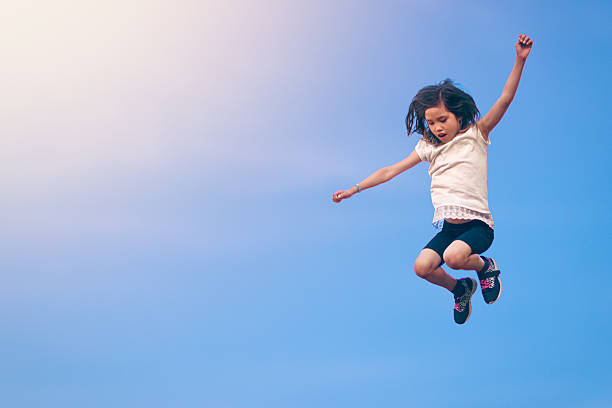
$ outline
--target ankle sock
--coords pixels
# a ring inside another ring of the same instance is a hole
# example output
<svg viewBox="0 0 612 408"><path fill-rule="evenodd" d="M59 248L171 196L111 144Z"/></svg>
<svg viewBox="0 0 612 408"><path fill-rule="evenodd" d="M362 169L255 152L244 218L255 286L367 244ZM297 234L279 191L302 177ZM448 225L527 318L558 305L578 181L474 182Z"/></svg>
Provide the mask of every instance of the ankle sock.
<svg viewBox="0 0 612 408"><path fill-rule="evenodd" d="M452 292L455 297L459 297L463 295L464 294L466 289L461 280L457 280L456 284Z"/></svg>

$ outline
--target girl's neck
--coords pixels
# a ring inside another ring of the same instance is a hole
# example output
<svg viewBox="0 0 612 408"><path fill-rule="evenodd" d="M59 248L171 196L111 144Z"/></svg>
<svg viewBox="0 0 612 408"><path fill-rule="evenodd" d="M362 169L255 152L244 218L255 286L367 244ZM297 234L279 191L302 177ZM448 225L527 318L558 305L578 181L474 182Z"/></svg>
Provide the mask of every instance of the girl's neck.
<svg viewBox="0 0 612 408"><path fill-rule="evenodd" d="M451 142L459 135L465 133L468 129L469 131L469 126L464 129L460 130L450 139L445 142L442 143L442 145L443 145L447 144Z"/></svg>

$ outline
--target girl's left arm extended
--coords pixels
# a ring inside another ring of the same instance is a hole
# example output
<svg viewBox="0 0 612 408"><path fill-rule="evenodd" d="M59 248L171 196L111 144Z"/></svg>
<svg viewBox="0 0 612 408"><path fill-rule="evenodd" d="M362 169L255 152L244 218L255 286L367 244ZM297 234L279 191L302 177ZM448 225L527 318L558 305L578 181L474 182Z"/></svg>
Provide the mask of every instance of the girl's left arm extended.
<svg viewBox="0 0 612 408"><path fill-rule="evenodd" d="M488 135L499 122L507 110L515 95L518 86L525 62L534 42L527 35L519 34L517 42L515 46L517 56L511 73L504 87L500 97L487 114L478 121L479 127L485 138L488 139Z"/></svg>

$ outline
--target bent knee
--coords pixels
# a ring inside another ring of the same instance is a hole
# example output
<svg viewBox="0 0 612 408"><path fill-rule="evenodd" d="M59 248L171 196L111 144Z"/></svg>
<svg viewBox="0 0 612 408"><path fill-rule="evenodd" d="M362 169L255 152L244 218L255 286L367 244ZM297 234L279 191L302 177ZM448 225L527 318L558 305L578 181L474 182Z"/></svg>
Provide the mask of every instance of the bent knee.
<svg viewBox="0 0 612 408"><path fill-rule="evenodd" d="M466 260L462 254L455 252L447 252L449 253L444 253L444 260L448 267L454 269L461 269L464 265Z"/></svg>
<svg viewBox="0 0 612 408"><path fill-rule="evenodd" d="M414 268L416 275L424 279L431 274L436 267L437 266L428 261L423 261L418 259L415 263Z"/></svg>

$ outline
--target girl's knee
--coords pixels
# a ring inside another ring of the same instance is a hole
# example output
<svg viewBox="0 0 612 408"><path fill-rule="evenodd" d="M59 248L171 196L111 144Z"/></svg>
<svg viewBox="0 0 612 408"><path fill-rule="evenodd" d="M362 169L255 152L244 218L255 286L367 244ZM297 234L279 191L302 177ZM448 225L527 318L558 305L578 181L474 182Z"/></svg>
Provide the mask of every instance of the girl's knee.
<svg viewBox="0 0 612 408"><path fill-rule="evenodd" d="M424 279L437 267L429 261L427 260L417 259L415 262L414 269L417 276Z"/></svg>
<svg viewBox="0 0 612 408"><path fill-rule="evenodd" d="M451 243L446 249L443 254L444 261L450 268L455 269L462 269L465 265L469 257L472 252L471 247L465 242L460 240L456 240Z"/></svg>
<svg viewBox="0 0 612 408"><path fill-rule="evenodd" d="M465 256L461 252L455 251L447 251L443 253L444 262L447 264L449 268L456 269L460 269L464 266L466 261Z"/></svg>

